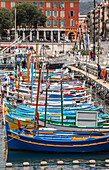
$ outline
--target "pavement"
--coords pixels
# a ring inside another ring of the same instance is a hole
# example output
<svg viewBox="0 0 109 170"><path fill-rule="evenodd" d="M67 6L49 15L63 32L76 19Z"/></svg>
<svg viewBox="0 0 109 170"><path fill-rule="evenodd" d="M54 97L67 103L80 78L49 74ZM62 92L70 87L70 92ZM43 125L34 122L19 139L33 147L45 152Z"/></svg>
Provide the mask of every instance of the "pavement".
<svg viewBox="0 0 109 170"><path fill-rule="evenodd" d="M90 59L88 55L86 56L85 54L84 56L80 55L76 55L74 56L71 54L70 56L66 55L67 61L67 65L72 63L72 62L76 64L78 62L82 63L84 65L88 64L89 65L95 68L98 68L97 63L98 65L98 60L97 56L95 61L94 61ZM106 57L103 58L103 57L99 59L99 63L101 67L101 69L102 69L106 68L109 72L109 60L108 62Z"/></svg>
<svg viewBox="0 0 109 170"><path fill-rule="evenodd" d="M105 81L103 80L105 79L97 79L97 76L95 76L91 74L86 72L84 68L84 70L82 70L76 67L71 66L72 63L77 64L75 63L81 62L79 63L83 64L83 66L87 64L88 65L92 66L95 70L96 67L96 69L98 68L97 64L98 62L98 58L96 58L96 61L91 61L89 57L90 56L78 56L80 55L73 56L72 53L69 57L67 54L66 59L67 57L67 63L64 64L66 65L73 70L78 71L92 79L98 83L102 84L101 85L109 90L109 82ZM101 59L100 62L102 70L103 69L107 67L108 67L107 64L108 63L103 63ZM107 69L108 71L109 69L109 68Z"/></svg>
<svg viewBox="0 0 109 170"><path fill-rule="evenodd" d="M86 71L81 70L78 68L71 66L68 67L71 68L73 70L78 71L85 75L89 77L98 83L102 84L101 85L109 90L109 83L105 81L102 79L97 79L97 77L89 73L86 73Z"/></svg>

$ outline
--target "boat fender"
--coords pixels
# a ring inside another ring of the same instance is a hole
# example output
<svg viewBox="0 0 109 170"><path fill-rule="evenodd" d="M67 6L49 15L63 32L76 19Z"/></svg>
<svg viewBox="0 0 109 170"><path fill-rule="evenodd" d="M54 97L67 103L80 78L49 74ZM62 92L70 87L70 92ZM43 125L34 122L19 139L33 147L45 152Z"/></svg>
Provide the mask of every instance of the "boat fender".
<svg viewBox="0 0 109 170"><path fill-rule="evenodd" d="M105 166L109 166L109 159L108 159L106 160L105 161Z"/></svg>
<svg viewBox="0 0 109 170"><path fill-rule="evenodd" d="M89 163L92 164L96 164L96 161L94 160L89 160Z"/></svg>
<svg viewBox="0 0 109 170"><path fill-rule="evenodd" d="M30 165L29 162L23 162L23 166L29 166Z"/></svg>
<svg viewBox="0 0 109 170"><path fill-rule="evenodd" d="M57 161L57 165L63 165L65 163L62 161Z"/></svg>
<svg viewBox="0 0 109 170"><path fill-rule="evenodd" d="M12 163L6 163L6 167L12 167Z"/></svg>
<svg viewBox="0 0 109 170"><path fill-rule="evenodd" d="M109 164L109 159L105 160L106 161L104 162Z"/></svg>
<svg viewBox="0 0 109 170"><path fill-rule="evenodd" d="M47 165L47 162L45 161L41 161L40 165L43 166Z"/></svg>
<svg viewBox="0 0 109 170"><path fill-rule="evenodd" d="M73 165L78 165L79 163L79 161L77 160L73 160L72 164L73 162Z"/></svg>

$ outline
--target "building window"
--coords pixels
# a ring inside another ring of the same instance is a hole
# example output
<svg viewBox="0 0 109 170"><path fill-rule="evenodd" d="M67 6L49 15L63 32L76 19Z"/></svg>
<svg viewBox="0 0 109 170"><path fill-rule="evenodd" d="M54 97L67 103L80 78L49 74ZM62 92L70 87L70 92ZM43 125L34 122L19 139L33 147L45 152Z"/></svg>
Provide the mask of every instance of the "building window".
<svg viewBox="0 0 109 170"><path fill-rule="evenodd" d="M11 2L11 7L14 7L15 6L15 2Z"/></svg>
<svg viewBox="0 0 109 170"><path fill-rule="evenodd" d="M69 11L69 17L74 17L75 13L74 11Z"/></svg>
<svg viewBox="0 0 109 170"><path fill-rule="evenodd" d="M5 7L5 2L1 2L1 7Z"/></svg>
<svg viewBox="0 0 109 170"><path fill-rule="evenodd" d="M65 12L64 11L60 11L60 16L63 17L65 16Z"/></svg>
<svg viewBox="0 0 109 170"><path fill-rule="evenodd" d="M58 11L53 11L53 16L56 17L58 16Z"/></svg>
<svg viewBox="0 0 109 170"><path fill-rule="evenodd" d="M64 8L64 2L60 2L60 7L63 8Z"/></svg>
<svg viewBox="0 0 109 170"><path fill-rule="evenodd" d="M47 20L46 22L46 26L51 26L51 20Z"/></svg>
<svg viewBox="0 0 109 170"><path fill-rule="evenodd" d="M65 20L60 20L60 25L61 27L65 26Z"/></svg>
<svg viewBox="0 0 109 170"><path fill-rule="evenodd" d="M50 2L47 2L46 5L47 8L50 8Z"/></svg>
<svg viewBox="0 0 109 170"><path fill-rule="evenodd" d="M58 20L53 20L53 26L58 26Z"/></svg>
<svg viewBox="0 0 109 170"><path fill-rule="evenodd" d="M37 2L32 2L30 3L37 6Z"/></svg>
<svg viewBox="0 0 109 170"><path fill-rule="evenodd" d="M53 2L53 8L56 8L54 7L58 8L58 2Z"/></svg>
<svg viewBox="0 0 109 170"><path fill-rule="evenodd" d="M70 26L74 26L75 25L73 20L70 20Z"/></svg>
<svg viewBox="0 0 109 170"><path fill-rule="evenodd" d="M44 5L44 2L40 2L38 3L40 8L41 6L43 9Z"/></svg>
<svg viewBox="0 0 109 170"><path fill-rule="evenodd" d="M46 16L50 16L49 17L51 16L51 11L46 11Z"/></svg>
<svg viewBox="0 0 109 170"><path fill-rule="evenodd" d="M74 6L73 2L71 2L70 5L71 8L75 7Z"/></svg>

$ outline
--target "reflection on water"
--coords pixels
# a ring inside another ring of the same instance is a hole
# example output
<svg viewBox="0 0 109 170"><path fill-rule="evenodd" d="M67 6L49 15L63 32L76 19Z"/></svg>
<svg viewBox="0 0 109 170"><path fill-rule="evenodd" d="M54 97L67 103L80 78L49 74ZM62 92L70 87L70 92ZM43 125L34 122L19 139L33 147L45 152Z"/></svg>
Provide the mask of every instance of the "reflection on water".
<svg viewBox="0 0 109 170"><path fill-rule="evenodd" d="M103 161L107 159L109 159L109 152L103 152L95 153L91 153L85 154L87 153L73 154L62 154L44 153L29 152L23 151L8 151L7 162L20 162L18 163L26 161L32 162L36 161L34 162L39 162L43 160L45 160L49 162L60 160L66 161L64 162L71 161L77 159L83 162L87 162L89 160L93 159L97 161Z"/></svg>
<svg viewBox="0 0 109 170"><path fill-rule="evenodd" d="M15 151L9 151L8 153L7 162L11 162L15 164L18 163L16 168L14 166L12 170L23 170L26 168L27 168L26 170L42 170L40 169L46 170L44 169L51 170L93 170L106 170L109 168L105 167L104 161L107 159L109 159L109 152L104 152L96 153L92 153L84 154L86 153L78 154L56 154L48 153L50 154L44 153L29 152ZM22 163L26 161L29 162L30 162L31 167L25 167L19 166L21 162ZM67 164L65 165L60 165L62 166L57 165L57 161L59 160L63 160L65 164L67 161ZM89 165L88 161L90 160L96 160L97 164L98 165ZM81 165L73 165L72 162L74 160L78 160L83 163L79 164ZM47 166L40 166L40 163L43 160L48 162ZM38 162L39 164L37 164Z"/></svg>

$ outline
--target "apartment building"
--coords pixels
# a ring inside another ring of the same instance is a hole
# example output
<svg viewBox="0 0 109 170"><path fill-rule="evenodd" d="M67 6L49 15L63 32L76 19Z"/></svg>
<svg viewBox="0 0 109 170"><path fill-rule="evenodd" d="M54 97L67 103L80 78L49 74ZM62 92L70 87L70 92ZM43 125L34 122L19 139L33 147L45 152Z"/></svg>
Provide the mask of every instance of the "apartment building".
<svg viewBox="0 0 109 170"><path fill-rule="evenodd" d="M36 6L43 11L43 12L47 17L47 21L44 27L32 28L31 29L27 27L26 28L22 28L22 26L17 26L17 33L16 37L22 36L24 40L24 38L29 35L29 41L38 40L45 40L53 42L58 42L62 39L66 39L67 38L71 40L76 38L75 37L77 36L79 17L79 0L49 0L25 1L27 0L21 1L23 0L19 1L15 0L16 1L1 1L0 4L0 8L5 8L10 10L16 5L20 3L24 3L25 2L30 3ZM10 29L12 30L8 30L8 35L10 35L9 39L13 39L15 38L13 34L12 36L12 32L14 31L14 28Z"/></svg>

